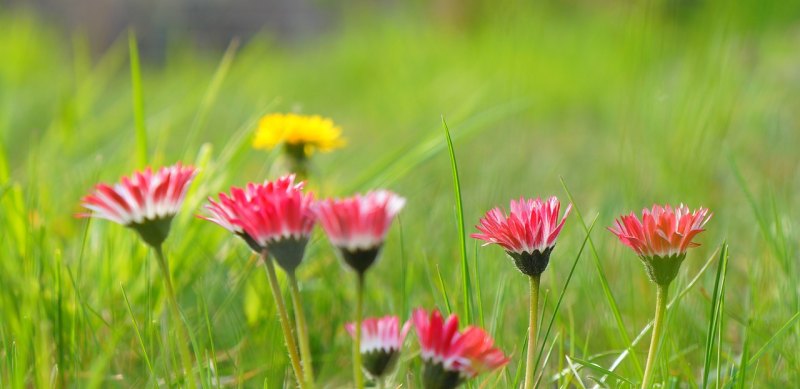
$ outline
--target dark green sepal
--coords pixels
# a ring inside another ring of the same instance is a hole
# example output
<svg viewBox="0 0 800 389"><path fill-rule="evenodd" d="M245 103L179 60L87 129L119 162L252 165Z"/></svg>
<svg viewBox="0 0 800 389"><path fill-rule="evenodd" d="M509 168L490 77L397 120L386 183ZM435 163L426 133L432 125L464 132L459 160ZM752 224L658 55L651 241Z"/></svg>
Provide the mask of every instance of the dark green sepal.
<svg viewBox="0 0 800 389"><path fill-rule="evenodd" d="M260 255L264 248L250 236L246 233L242 232L241 233L237 233L238 236L246 242L250 249L254 252Z"/></svg>
<svg viewBox="0 0 800 389"><path fill-rule="evenodd" d="M659 285L664 286L668 286L678 274L681 265L687 254L683 253L665 257L656 256L648 257L640 257L650 280Z"/></svg>
<svg viewBox="0 0 800 389"><path fill-rule="evenodd" d="M464 379L458 371L454 371L446 370L441 363L426 362L423 369L423 387L426 389L452 389L457 387L463 383Z"/></svg>
<svg viewBox="0 0 800 389"><path fill-rule="evenodd" d="M374 263L377 258L381 248L381 244L375 247L367 249L358 249L352 250L342 247L340 249L342 257L347 265L348 265L360 274L364 274Z"/></svg>
<svg viewBox="0 0 800 389"><path fill-rule="evenodd" d="M362 353L362 367L371 377L376 379L380 378L392 370L396 364L399 355L399 351L386 351L378 349L378 350L371 351L366 353Z"/></svg>
<svg viewBox="0 0 800 389"><path fill-rule="evenodd" d="M542 252L536 250L531 253L525 252L519 253L508 251L506 252L514 261L518 269L524 274L530 276L538 276L546 269L549 263L549 258L554 246L547 248Z"/></svg>
<svg viewBox="0 0 800 389"><path fill-rule="evenodd" d="M170 216L169 217L152 220L146 220L142 223L137 223L129 224L128 227L132 228L139 234L146 244L152 247L160 247L169 234L172 218L174 217Z"/></svg>
<svg viewBox="0 0 800 389"><path fill-rule="evenodd" d="M268 244L267 249L279 266L285 270L288 274L292 274L300 264L304 256L306 246L308 242L308 238L286 238Z"/></svg>

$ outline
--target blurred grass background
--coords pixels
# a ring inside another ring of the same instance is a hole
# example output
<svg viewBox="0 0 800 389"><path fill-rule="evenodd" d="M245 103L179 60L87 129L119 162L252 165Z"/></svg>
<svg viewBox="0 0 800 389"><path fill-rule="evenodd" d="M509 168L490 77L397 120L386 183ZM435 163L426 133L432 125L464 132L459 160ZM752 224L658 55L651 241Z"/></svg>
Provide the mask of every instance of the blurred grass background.
<svg viewBox="0 0 800 389"><path fill-rule="evenodd" d="M193 218L208 195L280 174L279 155L249 148L256 119L267 112L292 111L329 116L342 126L349 146L336 152L315 156L310 185L321 196L345 195L382 185L408 197L408 204L391 233L383 257L367 279L367 315L407 314L416 306L464 311L453 183L441 122L443 114L454 136L468 234L484 211L520 196L556 196L566 202L562 177L588 225L597 216L591 244L582 254L546 345L555 344L545 369L542 387L588 387L604 373L592 368L569 369L568 360L590 361L607 369L652 318L655 292L636 257L604 230L620 214L665 202L709 207L715 214L700 240L704 245L690 253L671 295L677 295L711 257L712 263L671 312L656 378L669 387L701 387L719 246L727 239L731 251L722 317L710 375L713 387L792 387L800 377L800 301L797 218L800 214L800 5L790 2L654 1L436 2L444 8L417 2L382 7L361 3L344 8L333 27L319 35L287 43L266 32L231 41L227 49L204 48L177 32L166 35L163 56L142 59L142 98L149 164L194 163L203 168L167 243L181 304L193 330L198 371L207 386L290 387L292 380L265 278L245 246L217 226ZM130 231L110 223L74 219L80 199L98 181L114 182L138 167L129 59L129 35L123 32L107 48L97 51L86 33L66 31L27 8L0 7L0 293L0 387L155 387L178 365L166 324L164 291L150 254ZM349 340L342 325L352 317L353 279L339 264L321 233L317 233L300 273L319 381L332 388L349 386ZM507 369L477 382L473 387L512 387L524 348L527 296L525 280L497 247L480 248L468 241L470 270L481 286L470 291L478 312L473 322L485 325L512 359ZM576 213L569 218L542 283L548 318L586 234ZM407 351L394 382L417 388L416 345ZM630 356L614 372L635 383L642 376ZM643 366L649 335L632 350ZM600 274L605 276L613 300L604 294ZM609 387L625 386L611 377Z"/></svg>

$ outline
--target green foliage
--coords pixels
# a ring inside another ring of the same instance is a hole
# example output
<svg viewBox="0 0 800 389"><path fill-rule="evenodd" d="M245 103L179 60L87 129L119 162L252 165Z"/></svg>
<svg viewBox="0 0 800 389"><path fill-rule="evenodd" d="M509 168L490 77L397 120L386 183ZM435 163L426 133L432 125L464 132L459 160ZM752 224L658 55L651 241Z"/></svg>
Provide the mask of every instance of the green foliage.
<svg viewBox="0 0 800 389"><path fill-rule="evenodd" d="M790 387L800 379L800 298L797 293L800 193L800 92L797 7L790 2L669 1L580 3L568 9L560 2L472 2L463 19L448 19L417 4L391 17L375 10L343 15L346 22L327 35L295 47L281 46L265 34L229 46L225 53L202 51L170 35L163 61L134 61L135 41L126 34L104 52L91 53L88 37L79 33L65 37L44 21L22 11L0 10L0 309L0 387L167 387L179 377L174 333L168 333L165 289L152 255L132 231L108 222L75 218L81 198L97 181L114 181L146 160L155 167L179 160L202 167L165 244L181 306L192 331L197 374L203 386L282 387L293 380L264 274L243 243L215 225L194 218L208 195L281 174L276 153L249 148L256 120L266 112L297 110L332 117L343 129L349 146L333 153L313 156L309 186L322 198L385 185L409 199L366 286L366 315L400 314L417 307L471 312L470 322L483 323L513 360L504 371L481 378L473 387L509 387L516 381L527 330L527 283L499 247L483 247L470 254L461 240L486 210L516 197L560 195L569 183L567 195L575 204L542 281L544 316L549 318L540 353L541 388L638 382L655 292L636 257L600 227L591 232L586 216L598 215L596 227L608 226L617 215L665 202L709 207L715 214L677 276L656 382L714 387ZM297 273L305 302L317 379L337 387L349 383L350 341L342 326L352 317L353 285L322 234L317 232ZM412 338L392 382L418 384L417 348ZM453 198L454 155L458 155L457 203ZM574 257L586 239L591 262ZM442 136L441 115L447 117L451 144ZM714 250L725 240L731 244L724 257Z"/></svg>

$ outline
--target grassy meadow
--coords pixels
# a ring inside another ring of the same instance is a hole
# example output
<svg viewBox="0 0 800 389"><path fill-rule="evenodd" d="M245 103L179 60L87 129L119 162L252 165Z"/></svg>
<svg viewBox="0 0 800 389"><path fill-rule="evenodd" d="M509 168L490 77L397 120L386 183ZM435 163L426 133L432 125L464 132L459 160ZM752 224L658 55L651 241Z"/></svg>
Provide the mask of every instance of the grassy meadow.
<svg viewBox="0 0 800 389"><path fill-rule="evenodd" d="M617 216L661 202L709 208L714 214L670 289L677 301L671 308L654 378L662 388L788 388L800 381L800 98L800 6L775 2L582 2L529 5L505 1L481 3L464 19L449 19L418 4L386 12L363 7L344 12L339 23L324 35L287 45L266 34L231 43L226 51L200 50L177 33L169 35L163 58L131 61L135 35L122 34L107 50L93 53L85 33L66 34L32 12L0 8L0 349L0 388L168 388L179 365L163 284L152 253L126 228L104 221L77 218L80 200L98 182L113 182L139 168L183 162L201 168L166 244L180 304L191 330L196 372L204 387L289 388L294 383L264 271L244 244L220 227L196 218L209 195L283 174L281 151L264 152L250 147L258 117L274 111L327 115L342 127L347 147L314 157L308 185L319 197L342 196L383 186L409 199L391 232L381 258L366 280L365 315L396 314L406 318L416 306L458 313L463 322L484 326L512 360L505 369L470 382L472 388L513 388L521 382L527 326L528 284L498 246L484 247L468 237L463 261L452 166L441 118L445 118L452 137L467 236L484 212L513 198L555 195L574 205L542 280L541 388L632 387L642 379L656 294L637 257L605 229ZM351 387L350 340L342 325L352 319L355 281L318 228L299 271L319 387ZM395 387L419 388L419 348L412 334L393 380Z"/></svg>

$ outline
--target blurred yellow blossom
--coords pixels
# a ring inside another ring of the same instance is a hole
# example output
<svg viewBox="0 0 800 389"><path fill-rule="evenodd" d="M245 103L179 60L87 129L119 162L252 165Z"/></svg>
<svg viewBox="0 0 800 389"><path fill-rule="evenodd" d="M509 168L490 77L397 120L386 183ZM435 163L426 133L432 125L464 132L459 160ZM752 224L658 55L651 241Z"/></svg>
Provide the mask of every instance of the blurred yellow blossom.
<svg viewBox="0 0 800 389"><path fill-rule="evenodd" d="M285 145L287 152L295 157L304 158L310 156L316 151L326 152L343 146L345 142L341 135L341 129L335 125L331 119L316 115L308 116L289 113L285 114L267 114L260 119L253 143L253 147L257 149L271 149L281 144Z"/></svg>

